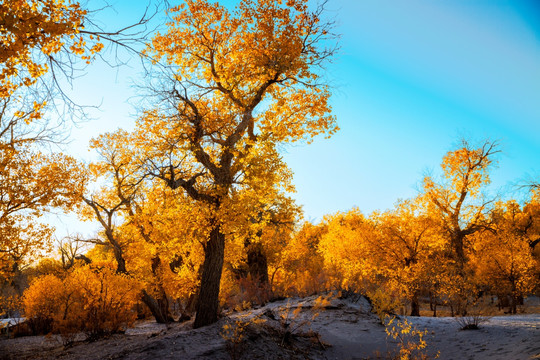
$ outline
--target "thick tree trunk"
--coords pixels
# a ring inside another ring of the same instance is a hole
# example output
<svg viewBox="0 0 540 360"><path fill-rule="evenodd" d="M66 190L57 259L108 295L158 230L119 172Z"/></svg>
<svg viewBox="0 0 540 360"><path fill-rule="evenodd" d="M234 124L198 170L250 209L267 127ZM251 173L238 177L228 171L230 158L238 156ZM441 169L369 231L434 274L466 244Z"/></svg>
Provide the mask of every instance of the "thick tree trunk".
<svg viewBox="0 0 540 360"><path fill-rule="evenodd" d="M250 301L254 304L263 305L267 303L272 297L268 273L268 265L267 258L261 243L257 242L249 245L247 253L247 265L248 269L247 274L255 288L255 292L252 293Z"/></svg>
<svg viewBox="0 0 540 360"><path fill-rule="evenodd" d="M420 306L418 298L418 294L414 293L412 298L411 301L411 315L409 316L420 316Z"/></svg>
<svg viewBox="0 0 540 360"><path fill-rule="evenodd" d="M207 243L205 251L205 259L203 265L203 269L196 316L194 323L194 329L214 323L218 320L218 311L220 283L222 273L224 258L225 236L221 232L220 226L218 225L211 230L209 241Z"/></svg>
<svg viewBox="0 0 540 360"><path fill-rule="evenodd" d="M466 262L465 252L464 247L464 238L463 234L458 233L453 235L452 238L452 247L454 252L455 260L457 260L459 267L460 265L460 270L462 270Z"/></svg>

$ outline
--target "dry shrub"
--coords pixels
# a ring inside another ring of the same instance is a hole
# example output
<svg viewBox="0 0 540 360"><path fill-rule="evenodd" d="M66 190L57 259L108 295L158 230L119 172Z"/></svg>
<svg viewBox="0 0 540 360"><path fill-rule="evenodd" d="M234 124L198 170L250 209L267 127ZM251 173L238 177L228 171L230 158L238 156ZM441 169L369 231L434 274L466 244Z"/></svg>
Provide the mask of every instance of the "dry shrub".
<svg viewBox="0 0 540 360"><path fill-rule="evenodd" d="M419 330L412 325L408 320L398 320L394 317L387 317L384 321L385 329L388 337L397 341L398 349L397 353L390 355L389 358L399 360L425 360L429 359L428 355L426 352L427 344L424 337L428 332L427 330ZM438 358L440 353L437 353L434 358Z"/></svg>
<svg viewBox="0 0 540 360"><path fill-rule="evenodd" d="M37 279L24 294L24 307L31 326L33 324L36 333L45 333L50 331L61 334L66 344L72 342L76 333L84 332L90 341L104 336L123 331L132 324L136 317L136 313L133 308L137 300L140 289L139 283L124 275L116 274L110 265L79 267L71 273L62 281L51 274Z"/></svg>
<svg viewBox="0 0 540 360"><path fill-rule="evenodd" d="M223 327L220 333L221 337L226 341L226 348L231 359L234 360L241 358L244 351L244 345L246 338L246 333L248 329L257 327L263 324L266 321L257 316L251 317L245 315L239 317L235 320L229 319Z"/></svg>
<svg viewBox="0 0 540 360"><path fill-rule="evenodd" d="M242 277L236 280L229 286L225 286L222 290L222 296L226 307L230 309L234 309L238 311L242 311L252 307L252 305L265 305L271 298L271 292L269 284L262 284L256 279L252 279L249 275L246 277Z"/></svg>
<svg viewBox="0 0 540 360"><path fill-rule="evenodd" d="M492 316L493 310L485 300L479 300L471 306L470 306L465 315L455 317L455 320L458 324L461 330L475 330L479 329L481 324L488 322Z"/></svg>
<svg viewBox="0 0 540 360"><path fill-rule="evenodd" d="M318 343L322 345L320 338L318 333L312 331L311 327L312 321L316 319L331 303L332 299L340 296L340 292L336 294L331 292L325 295L321 295L314 300L312 307L307 307L304 309L308 310L308 314L302 315L303 306L301 302L293 309L289 301L288 301L286 306L279 309L277 319L281 326L281 345L290 344L293 337L300 336L315 337L318 341Z"/></svg>

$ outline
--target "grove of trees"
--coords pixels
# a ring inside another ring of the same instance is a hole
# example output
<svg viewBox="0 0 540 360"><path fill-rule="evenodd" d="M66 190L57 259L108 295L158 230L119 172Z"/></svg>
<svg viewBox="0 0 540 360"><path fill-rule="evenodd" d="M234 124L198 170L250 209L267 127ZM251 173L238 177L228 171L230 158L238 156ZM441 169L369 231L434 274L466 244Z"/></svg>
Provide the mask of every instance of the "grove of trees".
<svg viewBox="0 0 540 360"><path fill-rule="evenodd" d="M331 290L358 292L367 295L379 312L396 312L405 307L412 316L419 316L427 303L435 316L438 306L447 306L454 315L464 315L485 295L509 300L509 311L516 313L523 298L540 290L540 189L536 183L527 188L527 200L519 201L490 196L486 190L501 147L496 141L473 142L464 140L442 158L440 176L425 176L416 198L399 200L393 209L364 214L358 209L328 215L317 224L303 221L301 209L290 196L292 175L278 149L285 144L310 141L317 136L331 136L338 128L329 104L330 90L324 76L324 66L337 52L332 23L324 21L324 7L312 9L305 0L241 0L234 11L205 0L190 0L169 10L170 21L163 33L154 33L139 54L151 72L144 105L132 130L119 130L97 136L90 145L99 158L86 165L67 155L49 150L58 139L58 125L47 116L62 92L55 71L66 70L75 62L91 63L107 44L126 46L123 31L107 33L89 28L88 13L77 2L26 0L0 3L0 65L0 313L9 316L24 315L33 333L56 331L68 337L79 330L94 338L116 332L132 324L137 316L151 315L160 323L185 320L195 315L194 328L216 323L222 307L243 308L282 296L305 295ZM75 212L82 219L98 223L102 230L94 237L67 237L54 247L54 228L40 221L40 216L51 209Z"/></svg>

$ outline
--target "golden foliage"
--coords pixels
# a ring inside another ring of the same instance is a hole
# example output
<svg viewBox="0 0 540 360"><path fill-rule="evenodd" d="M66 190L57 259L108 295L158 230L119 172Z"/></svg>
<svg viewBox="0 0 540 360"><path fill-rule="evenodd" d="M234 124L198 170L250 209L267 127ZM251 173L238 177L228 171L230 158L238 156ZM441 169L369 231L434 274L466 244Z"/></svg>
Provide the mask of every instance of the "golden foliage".
<svg viewBox="0 0 540 360"><path fill-rule="evenodd" d="M492 216L494 219L493 230L484 232L477 236L475 244L476 251L473 260L479 280L484 284L488 285L491 290L500 297L511 296L511 311L515 313L518 299L526 295L536 289L538 285L538 277L540 273L537 263L533 257L532 251L528 239L529 231L533 230L532 218L514 201L509 201L503 204L499 203ZM527 210L531 209L530 204Z"/></svg>
<svg viewBox="0 0 540 360"><path fill-rule="evenodd" d="M394 317L390 318L387 318L384 325L388 337L398 342L398 352L393 359L406 360L426 360L430 358L426 352L427 343L424 338L428 332L427 330L419 330L415 327L406 319L402 320L398 320ZM435 355L435 359L439 357L439 352Z"/></svg>
<svg viewBox="0 0 540 360"><path fill-rule="evenodd" d="M68 275L63 280L53 275L47 275L36 279L24 294L24 304L25 314L35 331L51 330L56 333L60 333L68 339L76 332L85 332L89 339L93 339L121 331L133 323L136 315L133 308L138 299L140 287L137 281L124 275L115 274L114 269L108 264L93 264L89 266L84 266L76 269ZM50 322L50 328L36 327L36 325Z"/></svg>
<svg viewBox="0 0 540 360"><path fill-rule="evenodd" d="M72 157L60 154L44 154L26 146L16 147L5 145L0 142L0 276L4 277L8 276L22 266L42 255L42 251L51 249L51 237L53 229L49 226L39 223L37 220L44 212L53 207L69 210L77 203L86 183L86 173L80 169L78 162Z"/></svg>
<svg viewBox="0 0 540 360"><path fill-rule="evenodd" d="M78 2L59 0L13 0L0 3L0 12L2 16L2 22L0 30L0 41L2 48L0 55L0 98L10 97L19 87L28 87L49 70L49 63L53 61L55 55L67 49L73 54L80 57L86 61L90 61L92 56L101 50L103 45L97 41L81 36L80 32L84 27L84 21L88 11L82 9ZM91 41L93 45L87 45L87 41Z"/></svg>

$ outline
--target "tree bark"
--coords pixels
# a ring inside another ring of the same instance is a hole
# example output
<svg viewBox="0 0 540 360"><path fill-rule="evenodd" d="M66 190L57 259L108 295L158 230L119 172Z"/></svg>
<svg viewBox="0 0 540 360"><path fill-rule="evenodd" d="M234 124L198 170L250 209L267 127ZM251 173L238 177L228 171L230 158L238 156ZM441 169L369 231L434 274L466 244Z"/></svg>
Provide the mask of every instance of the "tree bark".
<svg viewBox="0 0 540 360"><path fill-rule="evenodd" d="M206 245L205 252L205 259L203 265L203 269L196 316L193 327L198 328L215 323L218 319L219 291L224 259L225 237L221 230L220 226L216 225L211 231L209 240Z"/></svg>

